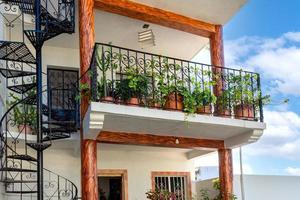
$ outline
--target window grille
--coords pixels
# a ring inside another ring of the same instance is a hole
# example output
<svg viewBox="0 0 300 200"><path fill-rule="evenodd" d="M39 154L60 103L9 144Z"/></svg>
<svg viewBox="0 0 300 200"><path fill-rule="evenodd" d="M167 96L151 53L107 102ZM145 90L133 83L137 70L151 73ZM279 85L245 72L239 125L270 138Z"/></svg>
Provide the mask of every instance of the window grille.
<svg viewBox="0 0 300 200"><path fill-rule="evenodd" d="M155 185L155 189L158 190L168 191L174 193L176 196L176 200L187 200L187 177L185 176L156 176L154 177Z"/></svg>

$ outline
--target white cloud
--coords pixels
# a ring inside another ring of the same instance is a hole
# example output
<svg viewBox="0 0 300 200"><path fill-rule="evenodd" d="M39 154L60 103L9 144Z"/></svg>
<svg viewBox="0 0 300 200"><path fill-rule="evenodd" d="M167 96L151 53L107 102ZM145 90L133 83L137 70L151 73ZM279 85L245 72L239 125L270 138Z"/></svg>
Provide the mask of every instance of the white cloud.
<svg viewBox="0 0 300 200"><path fill-rule="evenodd" d="M287 167L285 171L290 175L296 176L300 176L300 168L288 167L288 169Z"/></svg>
<svg viewBox="0 0 300 200"><path fill-rule="evenodd" d="M265 121L267 124L267 128L264 133L261 139L256 143L249 145L245 147L245 154L249 156L265 155L266 156L280 157L295 160L300 160L300 116L294 112L270 111L265 111Z"/></svg>
<svg viewBox="0 0 300 200"><path fill-rule="evenodd" d="M298 42L300 42L300 32L289 32L277 38L244 37L234 40L225 42L225 51L226 65L241 68L258 71L267 79L271 81L275 86L276 91L285 94L290 94L300 96L300 91L299 87L300 83L300 72L299 68L300 58L300 48Z"/></svg>

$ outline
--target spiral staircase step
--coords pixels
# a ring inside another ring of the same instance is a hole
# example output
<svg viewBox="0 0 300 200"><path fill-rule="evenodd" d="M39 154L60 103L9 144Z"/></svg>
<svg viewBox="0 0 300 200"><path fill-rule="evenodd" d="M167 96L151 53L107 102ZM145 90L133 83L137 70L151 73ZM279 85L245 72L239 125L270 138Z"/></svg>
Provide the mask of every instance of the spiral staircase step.
<svg viewBox="0 0 300 200"><path fill-rule="evenodd" d="M9 41L0 41L0 59L3 60L14 61L28 63L35 64L36 62L36 61L34 57L28 48L25 43L21 42Z"/></svg>
<svg viewBox="0 0 300 200"><path fill-rule="evenodd" d="M25 183L23 184L32 183L37 183L37 180L19 180L7 179L3 181L4 183L9 184L14 184Z"/></svg>
<svg viewBox="0 0 300 200"><path fill-rule="evenodd" d="M37 170L31 169L16 168L10 167L3 167L5 168L1 168L0 171L13 172L37 172Z"/></svg>
<svg viewBox="0 0 300 200"><path fill-rule="evenodd" d="M37 191L6 191L6 193L15 194L28 194L37 193Z"/></svg>
<svg viewBox="0 0 300 200"><path fill-rule="evenodd" d="M4 77L9 78L23 77L26 76L36 75L36 73L34 72L25 71L13 69L6 69L0 68L0 72Z"/></svg>
<svg viewBox="0 0 300 200"><path fill-rule="evenodd" d="M50 124L55 125L60 125L69 126L73 126L77 123L74 121L61 121L53 120L51 121L43 121L44 124L47 124L52 125Z"/></svg>
<svg viewBox="0 0 300 200"><path fill-rule="evenodd" d="M70 134L64 133L52 133L43 138L44 143L45 142L49 141L58 140L70 138Z"/></svg>
<svg viewBox="0 0 300 200"><path fill-rule="evenodd" d="M8 155L7 158L19 160L23 160L28 161L37 162L37 159L32 157L28 155Z"/></svg>
<svg viewBox="0 0 300 200"><path fill-rule="evenodd" d="M31 148L36 150L38 151L42 151L50 147L52 145L49 143L26 143L27 146L31 147Z"/></svg>
<svg viewBox="0 0 300 200"><path fill-rule="evenodd" d="M37 85L34 83L28 83L26 84L18 85L8 86L7 88L12 91L20 94L23 94L32 89Z"/></svg>

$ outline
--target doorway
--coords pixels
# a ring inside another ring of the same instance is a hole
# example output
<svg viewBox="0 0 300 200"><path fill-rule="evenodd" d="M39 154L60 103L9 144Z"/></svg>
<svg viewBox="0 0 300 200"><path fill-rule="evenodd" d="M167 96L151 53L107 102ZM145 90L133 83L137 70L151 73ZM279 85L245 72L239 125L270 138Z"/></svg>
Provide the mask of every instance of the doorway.
<svg viewBox="0 0 300 200"><path fill-rule="evenodd" d="M128 200L128 196L127 191L128 191L127 170L99 170L98 173L98 186L99 200Z"/></svg>

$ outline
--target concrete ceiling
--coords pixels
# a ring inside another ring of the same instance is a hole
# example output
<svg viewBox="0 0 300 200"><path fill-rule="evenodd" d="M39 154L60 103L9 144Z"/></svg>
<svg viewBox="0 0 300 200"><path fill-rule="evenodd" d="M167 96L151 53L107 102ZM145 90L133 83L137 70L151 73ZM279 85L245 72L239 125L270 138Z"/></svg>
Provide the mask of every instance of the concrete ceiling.
<svg viewBox="0 0 300 200"><path fill-rule="evenodd" d="M131 49L149 52L157 54L190 60L209 42L207 38L176 30L153 24L150 24L150 28L152 29L155 36L155 40L156 46L144 48L138 43L138 32L143 31L142 27L145 23L145 22L114 14L97 10L95 12L95 26L96 42L109 43L122 47L130 48ZM78 29L75 34L71 35L65 34L59 36L51 40L46 43L47 46L52 46L68 48L79 48L79 40Z"/></svg>
<svg viewBox="0 0 300 200"><path fill-rule="evenodd" d="M223 25L227 23L236 13L242 6L246 4L248 0L162 0L130 0L132 1L147 5L158 8L166 10L187 16L197 19L215 24L219 24Z"/></svg>
<svg viewBox="0 0 300 200"><path fill-rule="evenodd" d="M208 39L203 37L153 24L149 24L154 33L156 42L156 46L143 49L136 40L138 40L137 35L142 29L142 27L145 22L122 16L98 10L95 10L95 24L96 42L108 43L110 42L115 45L132 49L144 51L158 54L168 56L190 60L205 46L209 43ZM230 20L233 16L247 1L247 0L174 0L133 0L133 1L147 5L167 10L204 21L210 22L216 24L224 24ZM47 42L46 45L67 48L79 49L79 44L78 25L77 28L76 33L71 35L63 34ZM78 10L76 10L76 17L78 17ZM78 19L76 19L76 24L78 24Z"/></svg>

